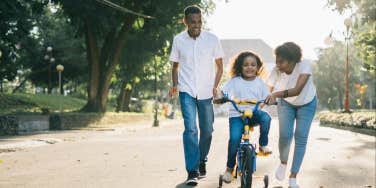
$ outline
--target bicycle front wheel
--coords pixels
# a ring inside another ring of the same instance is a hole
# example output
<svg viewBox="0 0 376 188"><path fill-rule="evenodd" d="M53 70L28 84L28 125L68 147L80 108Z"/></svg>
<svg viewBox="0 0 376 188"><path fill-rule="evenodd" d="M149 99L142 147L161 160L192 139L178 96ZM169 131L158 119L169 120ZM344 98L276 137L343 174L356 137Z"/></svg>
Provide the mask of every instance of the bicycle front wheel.
<svg viewBox="0 0 376 188"><path fill-rule="evenodd" d="M253 159L252 151L250 147L243 147L242 150L241 165L242 163L241 176L241 188L251 188L252 184L252 174L253 172L251 168L252 168L253 164Z"/></svg>

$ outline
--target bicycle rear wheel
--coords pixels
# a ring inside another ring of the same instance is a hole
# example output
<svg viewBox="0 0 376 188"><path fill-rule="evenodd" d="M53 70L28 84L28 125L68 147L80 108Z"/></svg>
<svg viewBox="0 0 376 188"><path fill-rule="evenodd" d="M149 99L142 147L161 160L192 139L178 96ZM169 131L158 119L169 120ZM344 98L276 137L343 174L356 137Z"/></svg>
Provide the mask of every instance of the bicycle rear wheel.
<svg viewBox="0 0 376 188"><path fill-rule="evenodd" d="M254 160L251 158L253 158L252 151L250 147L243 147L242 150L241 165L242 163L241 176L241 188L251 188L252 184L252 174L253 172L251 168L254 165L252 164Z"/></svg>

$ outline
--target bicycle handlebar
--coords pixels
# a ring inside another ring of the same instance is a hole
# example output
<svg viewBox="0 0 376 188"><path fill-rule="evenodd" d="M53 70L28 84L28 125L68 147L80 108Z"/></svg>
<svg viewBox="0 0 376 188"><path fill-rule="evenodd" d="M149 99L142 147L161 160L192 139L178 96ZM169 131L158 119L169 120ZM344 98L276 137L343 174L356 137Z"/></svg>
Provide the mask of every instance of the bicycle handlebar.
<svg viewBox="0 0 376 188"><path fill-rule="evenodd" d="M232 104L236 111L240 112L238 113L242 113L245 111L240 110L238 107L238 105L244 105L251 104L255 104L255 108L254 106L253 111L257 110L260 104L262 103L266 104L265 101L266 100L258 100L260 101L254 100L248 101L232 100L225 96L221 98L213 100L213 103L216 104L223 104L227 102L230 102ZM273 104L275 105L278 103Z"/></svg>

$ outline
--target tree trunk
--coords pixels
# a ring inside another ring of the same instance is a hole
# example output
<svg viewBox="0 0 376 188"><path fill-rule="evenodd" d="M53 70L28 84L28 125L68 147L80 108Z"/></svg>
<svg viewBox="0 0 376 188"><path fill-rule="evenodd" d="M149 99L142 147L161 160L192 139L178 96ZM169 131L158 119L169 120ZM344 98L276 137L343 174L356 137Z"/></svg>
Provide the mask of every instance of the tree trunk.
<svg viewBox="0 0 376 188"><path fill-rule="evenodd" d="M339 101L340 109L344 109L343 102L343 96L341 92L338 92L338 97Z"/></svg>
<svg viewBox="0 0 376 188"><path fill-rule="evenodd" d="M3 93L3 80L1 78L0 83L0 92Z"/></svg>
<svg viewBox="0 0 376 188"><path fill-rule="evenodd" d="M88 102L82 110L92 112L105 112L106 110L107 99L111 82L111 79L114 71L119 62L121 55L121 53L124 47L127 34L133 23L135 19L134 17L127 16L125 20L120 31L115 35L116 28L109 32L104 43L102 48L100 56L97 44L95 35L91 29L89 21L86 21L85 25L85 29L88 59L90 71L89 77L90 81L88 87ZM109 49L114 49L114 51L110 51ZM114 44L114 48L110 47Z"/></svg>
<svg viewBox="0 0 376 188"><path fill-rule="evenodd" d="M120 93L118 97L117 98L117 103L116 112L119 112L123 110L123 106L125 98L125 92L126 82L124 78L121 85Z"/></svg>
<svg viewBox="0 0 376 188"><path fill-rule="evenodd" d="M18 90L25 84L28 79L29 78L25 78L17 87L13 89L12 93L14 93Z"/></svg>
<svg viewBox="0 0 376 188"><path fill-rule="evenodd" d="M126 89L125 92L125 98L123 106L123 111L128 112L130 112L130 105L132 93L132 89Z"/></svg>
<svg viewBox="0 0 376 188"><path fill-rule="evenodd" d="M88 93L88 97L87 104L81 109L82 111L91 112L100 112L101 110L99 104L98 98L99 76L99 57L97 43L96 38L91 28L91 24L88 19L85 22L85 37L87 52L87 58L89 66L89 70Z"/></svg>

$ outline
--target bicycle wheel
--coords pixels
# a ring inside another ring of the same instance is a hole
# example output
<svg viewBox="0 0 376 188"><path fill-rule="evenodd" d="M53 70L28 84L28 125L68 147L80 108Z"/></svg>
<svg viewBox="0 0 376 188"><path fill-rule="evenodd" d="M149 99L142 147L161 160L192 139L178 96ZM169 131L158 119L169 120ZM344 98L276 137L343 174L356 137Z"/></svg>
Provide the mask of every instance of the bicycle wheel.
<svg viewBox="0 0 376 188"><path fill-rule="evenodd" d="M251 168L253 165L252 155L252 151L250 147L243 147L242 150L242 154L241 161L242 167L241 172L242 170L241 177L241 188L251 188L252 184L252 174L253 172Z"/></svg>

